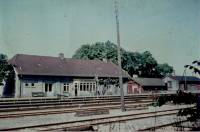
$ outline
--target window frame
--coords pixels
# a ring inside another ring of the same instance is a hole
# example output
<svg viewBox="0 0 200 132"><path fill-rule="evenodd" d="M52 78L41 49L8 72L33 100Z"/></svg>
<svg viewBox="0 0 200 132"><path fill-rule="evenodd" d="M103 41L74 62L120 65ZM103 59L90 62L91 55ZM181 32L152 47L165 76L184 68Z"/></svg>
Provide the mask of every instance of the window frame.
<svg viewBox="0 0 200 132"><path fill-rule="evenodd" d="M97 90L96 89L96 83L93 83L93 91Z"/></svg>
<svg viewBox="0 0 200 132"><path fill-rule="evenodd" d="M54 91L53 90L53 84L51 83L45 83L45 93L50 92Z"/></svg>
<svg viewBox="0 0 200 132"><path fill-rule="evenodd" d="M69 92L69 83L64 83L63 86L63 92Z"/></svg>
<svg viewBox="0 0 200 132"><path fill-rule="evenodd" d="M83 83L80 83L80 91L83 91Z"/></svg>
<svg viewBox="0 0 200 132"><path fill-rule="evenodd" d="M168 88L172 88L172 81L168 81L167 84Z"/></svg>
<svg viewBox="0 0 200 132"><path fill-rule="evenodd" d="M25 83L25 87L28 87L29 85L29 83Z"/></svg>
<svg viewBox="0 0 200 132"><path fill-rule="evenodd" d="M88 84L90 85L90 91L93 91L93 84L92 83Z"/></svg>

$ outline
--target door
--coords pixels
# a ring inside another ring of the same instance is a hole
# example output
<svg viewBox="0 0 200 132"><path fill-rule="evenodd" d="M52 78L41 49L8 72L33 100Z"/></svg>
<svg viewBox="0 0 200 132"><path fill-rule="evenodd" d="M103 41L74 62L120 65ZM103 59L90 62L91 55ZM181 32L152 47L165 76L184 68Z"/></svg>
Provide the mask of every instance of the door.
<svg viewBox="0 0 200 132"><path fill-rule="evenodd" d="M76 82L75 84L75 95L77 98L78 94L78 86Z"/></svg>
<svg viewBox="0 0 200 132"><path fill-rule="evenodd" d="M45 92L46 96L53 96L53 88L52 85L54 84L49 83L45 83Z"/></svg>
<svg viewBox="0 0 200 132"><path fill-rule="evenodd" d="M126 93L131 94L133 94L134 90L133 92L133 86L130 82L127 86L128 92Z"/></svg>

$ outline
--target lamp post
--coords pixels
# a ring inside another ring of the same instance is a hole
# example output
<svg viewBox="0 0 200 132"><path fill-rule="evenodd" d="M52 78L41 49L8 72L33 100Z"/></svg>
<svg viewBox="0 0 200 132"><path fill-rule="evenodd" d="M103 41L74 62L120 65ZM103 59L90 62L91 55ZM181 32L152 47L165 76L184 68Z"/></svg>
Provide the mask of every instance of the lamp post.
<svg viewBox="0 0 200 132"><path fill-rule="evenodd" d="M118 57L118 66L119 80L120 93L121 97L121 110L124 111L125 111L124 95L123 86L122 74L121 61L121 53L120 48L121 50L120 45L120 36L119 25L118 10L117 2L116 0L114 1L115 7L115 14L116 22L117 36L117 43Z"/></svg>

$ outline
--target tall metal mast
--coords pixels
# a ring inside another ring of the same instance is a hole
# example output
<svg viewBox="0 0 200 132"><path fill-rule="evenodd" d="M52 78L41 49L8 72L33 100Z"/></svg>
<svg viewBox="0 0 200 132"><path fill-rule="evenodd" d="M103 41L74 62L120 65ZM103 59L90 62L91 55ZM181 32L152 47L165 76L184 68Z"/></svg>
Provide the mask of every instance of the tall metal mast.
<svg viewBox="0 0 200 132"><path fill-rule="evenodd" d="M115 12L116 22L117 36L118 53L118 61L119 79L120 92L121 98L121 110L124 111L125 111L124 95L123 86L122 74L121 61L121 52L120 48L121 50L120 45L120 36L119 25L118 10L117 2L116 0L114 1L115 7Z"/></svg>

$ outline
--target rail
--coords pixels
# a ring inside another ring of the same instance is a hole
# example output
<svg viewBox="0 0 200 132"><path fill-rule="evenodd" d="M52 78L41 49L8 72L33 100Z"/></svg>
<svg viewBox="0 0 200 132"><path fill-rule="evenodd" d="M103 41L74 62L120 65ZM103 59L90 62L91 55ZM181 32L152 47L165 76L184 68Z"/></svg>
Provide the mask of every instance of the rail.
<svg viewBox="0 0 200 132"><path fill-rule="evenodd" d="M30 128L34 128L38 130L47 131L54 130L63 130L63 129L67 130L73 127L87 126L103 124L110 123L118 122L123 121L134 120L147 118L154 117L156 112L157 116L164 116L173 115L177 114L177 113L179 109L171 109L169 110L162 110L155 112L146 112L130 114L114 116L98 117L87 119L78 120L74 121L61 122L57 123L51 123L43 124L33 125L17 127L9 128L4 128L0 129L0 131L12 131Z"/></svg>
<svg viewBox="0 0 200 132"><path fill-rule="evenodd" d="M27 107L26 105L22 107L20 106L13 107L7 108L2 108L0 109L0 113L8 112L23 111L37 110L54 109L71 108L80 108L80 106L82 107L99 106L117 105L121 105L120 104L119 100L118 102L96 102L85 104L80 103L78 104L72 104L66 103L60 104L56 104L52 103L54 104L42 105L30 105L30 103ZM130 101L126 101L126 105L133 104L138 104L136 103L145 104L151 105L153 102L151 100L147 100L147 101L136 102Z"/></svg>

